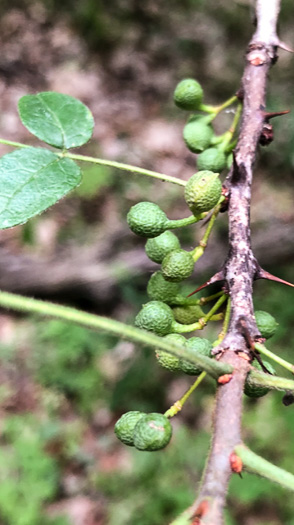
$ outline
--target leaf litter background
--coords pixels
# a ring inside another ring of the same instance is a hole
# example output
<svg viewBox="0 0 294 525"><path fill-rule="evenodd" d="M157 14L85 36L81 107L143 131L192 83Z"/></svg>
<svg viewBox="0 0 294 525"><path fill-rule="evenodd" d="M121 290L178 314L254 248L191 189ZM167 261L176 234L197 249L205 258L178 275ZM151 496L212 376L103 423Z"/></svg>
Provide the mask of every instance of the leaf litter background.
<svg viewBox="0 0 294 525"><path fill-rule="evenodd" d="M160 454L141 453L120 445L113 434L114 422L126 410L163 411L180 396L190 383L189 378L167 373L158 367L152 354L130 344L55 321L25 318L2 311L0 321L1 348L0 389L1 422L0 521L4 525L104 525L124 524L154 525L166 523L192 501L209 443L214 386L209 380L198 390L174 422L174 437L170 446ZM252 31L250 2L209 1L157 2L69 0L63 2L3 1L0 8L0 107L0 137L39 146L37 140L24 129L17 115L17 100L25 94L54 90L77 97L90 107L95 119L94 137L80 152L138 165L187 179L195 170L195 156L185 148L181 136L186 115L172 105L172 92L177 82L188 75L197 78L204 85L206 102L217 103L229 97L238 88L243 66L243 54ZM140 200L155 200L173 219L187 215L181 188L116 171L83 165L84 181L78 189L41 216L20 227L0 231L0 288L69 304L131 323L146 296L145 287L152 271L158 268L144 254L144 242L129 232L124 218L130 206ZM254 187L252 218L253 241L259 261L268 270L293 282L293 154L294 122L292 114L274 122L275 140L271 147L260 149ZM279 392L258 401L245 400L244 439L261 455L294 472L293 447L294 422L293 407L283 408ZM232 479L227 515L227 524L294 524L294 503L290 495L265 481L247 476ZM274 283L256 283L255 308L269 310L281 325L270 347L293 361L293 292ZM283 51L270 76L268 104L271 110L293 109L293 57ZM226 254L226 217L221 217L208 249L186 288L190 291L212 274ZM279 31L285 41L293 46L293 5L284 0ZM190 227L181 232L181 241L187 249L194 247L202 229ZM229 126L231 115L227 113L216 121L218 133ZM213 339L216 327L205 333ZM12 149L0 146L1 155Z"/></svg>

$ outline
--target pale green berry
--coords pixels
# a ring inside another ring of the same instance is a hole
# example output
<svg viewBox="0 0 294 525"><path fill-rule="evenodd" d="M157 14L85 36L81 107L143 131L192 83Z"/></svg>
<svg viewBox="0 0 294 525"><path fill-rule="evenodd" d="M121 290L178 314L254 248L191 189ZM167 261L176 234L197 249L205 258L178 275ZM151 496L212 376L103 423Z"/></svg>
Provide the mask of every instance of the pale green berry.
<svg viewBox="0 0 294 525"><path fill-rule="evenodd" d="M212 345L210 341L206 339L198 337L192 337L186 341L186 347L197 355L201 355L207 357L211 356ZM189 375L199 375L202 371L197 365L181 359L179 364L180 370Z"/></svg>
<svg viewBox="0 0 294 525"><path fill-rule="evenodd" d="M148 257L153 261L160 264L164 258L169 252L180 248L180 244L179 240L173 232L168 230L158 236L148 240L145 246L145 250Z"/></svg>
<svg viewBox="0 0 294 525"><path fill-rule="evenodd" d="M214 134L213 129L211 125L207 123L207 119L202 117L203 118L199 118L191 119L185 126L183 132L183 137L185 142L187 146L192 152L196 153L200 153L209 147Z"/></svg>
<svg viewBox="0 0 294 525"><path fill-rule="evenodd" d="M172 434L172 427L170 422L164 415L156 413L150 413L141 418L136 425L134 432L134 445L138 450L149 451L155 451L164 448L170 441Z"/></svg>
<svg viewBox="0 0 294 525"><path fill-rule="evenodd" d="M182 324L191 324L197 321L202 317L205 315L203 311L199 305L185 305L183 306L179 306L173 307L173 314L176 321Z"/></svg>
<svg viewBox="0 0 294 525"><path fill-rule="evenodd" d="M180 362L179 358L165 351L157 349L156 352L156 357L159 363L162 367L171 371L179 371L179 362ZM162 339L171 343L172 344L176 344L184 346L186 342L186 338L179 334L169 334Z"/></svg>
<svg viewBox="0 0 294 525"><path fill-rule="evenodd" d="M217 173L219 173L226 168L227 162L227 158L223 151L217 148L213 147L207 149L198 155L197 160L197 166L199 170L208 170Z"/></svg>
<svg viewBox="0 0 294 525"><path fill-rule="evenodd" d="M164 279L161 271L156 271L151 277L148 283L147 288L147 293L150 299L164 302L168 304L172 303L178 295L180 287L178 283L170 282Z"/></svg>
<svg viewBox="0 0 294 525"><path fill-rule="evenodd" d="M197 216L202 213L211 210L218 202L221 196L222 190L222 184L217 174L210 171L199 171L192 176L188 181L185 187L185 199L188 206L194 215Z"/></svg>
<svg viewBox="0 0 294 525"><path fill-rule="evenodd" d="M179 282L184 280L189 277L193 273L194 267L194 260L192 255L188 252L182 249L178 249L171 252L163 259L162 264L162 273L164 278L169 281L175 282Z"/></svg>
<svg viewBox="0 0 294 525"><path fill-rule="evenodd" d="M259 330L263 338L268 339L274 335L278 326L278 324L275 319L272 315L264 311L256 311L255 314L256 323Z"/></svg>
<svg viewBox="0 0 294 525"><path fill-rule="evenodd" d="M133 446L134 444L133 439L134 429L137 423L145 414L145 413L138 411L129 411L121 416L119 420L115 423L114 431L119 440L125 444L129 446Z"/></svg>
<svg viewBox="0 0 294 525"><path fill-rule="evenodd" d="M140 311L137 315L135 319L135 326L155 333L158 335L163 336L168 334L172 332L172 327L174 320L172 310L169 306L164 303L160 301L150 301L144 305Z"/></svg>
<svg viewBox="0 0 294 525"><path fill-rule="evenodd" d="M141 202L133 206L132 206L127 216L127 221L130 228L133 232L140 236L150 238L155 237L163 233L168 222L168 218L161 208L156 204L149 202Z"/></svg>
<svg viewBox="0 0 294 525"><path fill-rule="evenodd" d="M196 80L188 78L181 81L176 87L174 94L174 101L177 106L182 109L191 111L196 110L200 107L203 97L203 91L201 86Z"/></svg>
<svg viewBox="0 0 294 525"><path fill-rule="evenodd" d="M264 386L257 386L250 384L250 371L249 373L246 380L244 388L244 393L249 397L257 398L262 397L268 393L270 389ZM275 375L275 370L269 362L263 361L263 363L265 367L271 374ZM254 365L255 368L260 371L263 371L262 367L258 361L256 361Z"/></svg>

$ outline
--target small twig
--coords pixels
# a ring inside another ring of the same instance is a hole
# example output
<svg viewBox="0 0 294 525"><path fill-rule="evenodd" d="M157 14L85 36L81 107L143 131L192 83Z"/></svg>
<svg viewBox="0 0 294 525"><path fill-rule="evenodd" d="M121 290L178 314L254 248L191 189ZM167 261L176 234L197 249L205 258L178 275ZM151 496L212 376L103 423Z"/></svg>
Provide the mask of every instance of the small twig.
<svg viewBox="0 0 294 525"><path fill-rule="evenodd" d="M288 472L281 468L274 465L268 461L253 452L243 444L240 444L235 447L235 453L241 458L243 465L247 471L251 473L256 474L276 483L294 492L294 475Z"/></svg>

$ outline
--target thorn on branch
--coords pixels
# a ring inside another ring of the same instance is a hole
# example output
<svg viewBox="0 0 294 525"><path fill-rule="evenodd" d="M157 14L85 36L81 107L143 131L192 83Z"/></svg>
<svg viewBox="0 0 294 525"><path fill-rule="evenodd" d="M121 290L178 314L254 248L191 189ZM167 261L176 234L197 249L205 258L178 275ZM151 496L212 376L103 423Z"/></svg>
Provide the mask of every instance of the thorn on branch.
<svg viewBox="0 0 294 525"><path fill-rule="evenodd" d="M207 281L187 296L188 297L189 297L195 294L199 291L214 283L224 280L224 274L223 270L222 270L218 272Z"/></svg>
<svg viewBox="0 0 294 525"><path fill-rule="evenodd" d="M294 53L294 50L284 42L280 40L278 40L277 46L281 49L282 49L291 53Z"/></svg>
<svg viewBox="0 0 294 525"><path fill-rule="evenodd" d="M291 283L273 275L265 270L259 266L258 265L256 272L255 277L254 275L254 280L263 279L264 279L281 283L291 287L294 287L294 284Z"/></svg>
<svg viewBox="0 0 294 525"><path fill-rule="evenodd" d="M281 116L290 113L290 110L283 110L285 111L273 112L269 112L265 111L261 112L263 113L264 120L267 122L272 118L279 116Z"/></svg>

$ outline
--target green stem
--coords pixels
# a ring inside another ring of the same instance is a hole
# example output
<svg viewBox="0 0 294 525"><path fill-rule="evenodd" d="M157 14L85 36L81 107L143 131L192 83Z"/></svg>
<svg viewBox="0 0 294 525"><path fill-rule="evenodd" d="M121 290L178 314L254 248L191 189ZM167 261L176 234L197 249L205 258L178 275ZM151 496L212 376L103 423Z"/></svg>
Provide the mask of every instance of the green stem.
<svg viewBox="0 0 294 525"><path fill-rule="evenodd" d="M285 391L289 391L294 392L294 381L290 379L285 378L264 373L255 369L251 369L247 377L247 380L249 384L255 387L266 387L270 389Z"/></svg>
<svg viewBox="0 0 294 525"><path fill-rule="evenodd" d="M226 101L222 104L220 105L215 107L215 116L216 116L222 111L231 105L235 103L238 99L236 95L235 95L231 97Z"/></svg>
<svg viewBox="0 0 294 525"><path fill-rule="evenodd" d="M242 105L243 104L239 103L236 110L232 124L229 130L223 135L223 139L220 144L219 149L223 151L227 151L229 144L232 139L238 125L241 115L242 109Z"/></svg>
<svg viewBox="0 0 294 525"><path fill-rule="evenodd" d="M223 290L219 292L214 294L210 296L199 298L201 299L196 299L192 297L191 298L180 295L180 294L175 297L170 304L174 306L194 306L198 305L201 306L206 304L218 298L224 294Z"/></svg>
<svg viewBox="0 0 294 525"><path fill-rule="evenodd" d="M199 244L191 253L193 257L194 262L196 262L203 254L207 246L207 243L213 227L216 219L220 211L221 206L220 202L215 208L210 219L204 235L200 241ZM224 199L222 196L221 201L221 203Z"/></svg>
<svg viewBox="0 0 294 525"><path fill-rule="evenodd" d="M289 371L293 374L294 374L294 366L290 363L282 358L278 356L266 348L263 344L259 343L255 343L255 349L257 350L264 355L265 355Z"/></svg>
<svg viewBox="0 0 294 525"><path fill-rule="evenodd" d="M166 224L166 229L174 229L184 227L198 222L207 216L207 212L205 212L197 216L192 215L186 218L175 220L168 220Z"/></svg>
<svg viewBox="0 0 294 525"><path fill-rule="evenodd" d="M215 313L220 307L227 299L227 295L223 294L218 300L208 313L202 318L197 322L192 324L187 325L183 325L179 323L175 322L173 324L173 328L174 332L179 333L186 333L191 332L197 330L202 330L206 325Z"/></svg>
<svg viewBox="0 0 294 525"><path fill-rule="evenodd" d="M209 296L200 298L198 301L200 301L196 304L203 305L204 305L213 300L219 298L219 297L224 295L224 293L225 292L221 291L219 292L218 292Z"/></svg>
<svg viewBox="0 0 294 525"><path fill-rule="evenodd" d="M243 444L235 446L235 452L241 459L244 465L249 472L256 474L276 483L294 492L294 475L288 472L281 468L274 465L268 461L253 452Z"/></svg>
<svg viewBox="0 0 294 525"><path fill-rule="evenodd" d="M207 374L206 372L202 372L198 377L193 384L178 401L177 401L166 411L164 415L169 418L173 417L180 411L187 400L194 391L206 376Z"/></svg>
<svg viewBox="0 0 294 525"><path fill-rule="evenodd" d="M223 326L222 329L222 330L219 334L218 338L213 344L214 347L219 345L224 338L227 332L229 324L231 311L231 300L229 297L228 299Z"/></svg>
<svg viewBox="0 0 294 525"><path fill-rule="evenodd" d="M94 157L77 154L70 153L66 151L64 152L56 152L56 155L63 158L64 157L79 161L92 163L111 167L136 174L145 175L154 178L158 179L164 182L170 182L182 186L186 186L186 181L178 178L162 174L161 173L131 165L118 162L114 161L107 160ZM0 144L4 144L7 145L21 148L25 148L32 147L21 143L10 141L4 139L0 139Z"/></svg>
<svg viewBox="0 0 294 525"><path fill-rule="evenodd" d="M108 166L118 169L130 172L134 174L146 175L147 176L158 179L164 182L170 182L178 185L185 186L187 182L179 178L166 175L150 170L145 169L135 166L114 161L107 160L94 157L74 154L66 152L64 153L60 153L59 156L64 157L71 158L69 159L85 162L90 162L96 164Z"/></svg>
<svg viewBox="0 0 294 525"><path fill-rule="evenodd" d="M226 373L230 373L234 370L230 365L222 364L204 356L197 355L189 350L182 346L173 344L154 334L132 326L127 325L118 321L85 312L69 307L55 304L6 292L0 292L0 306L22 312L27 313L34 313L44 316L51 316L62 320L81 325L88 328L104 332L139 343L163 350L177 357L196 364L202 369L212 376L216 378Z"/></svg>

